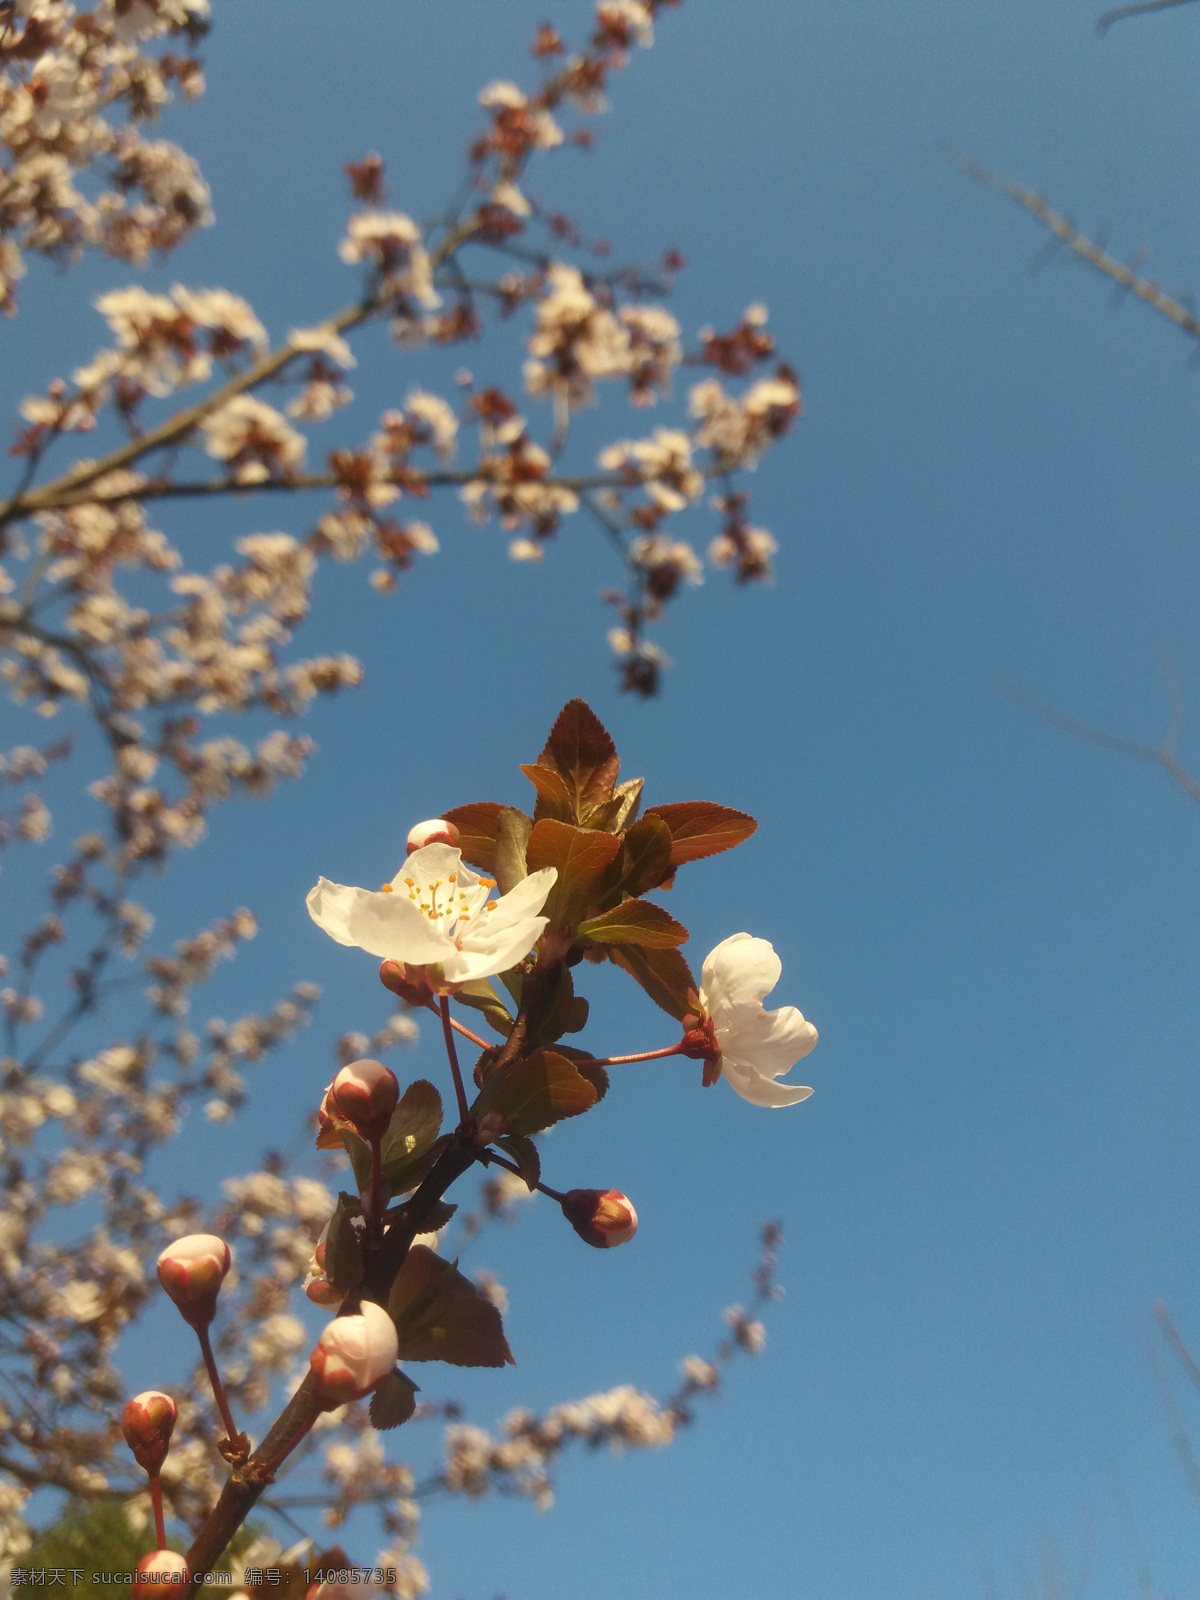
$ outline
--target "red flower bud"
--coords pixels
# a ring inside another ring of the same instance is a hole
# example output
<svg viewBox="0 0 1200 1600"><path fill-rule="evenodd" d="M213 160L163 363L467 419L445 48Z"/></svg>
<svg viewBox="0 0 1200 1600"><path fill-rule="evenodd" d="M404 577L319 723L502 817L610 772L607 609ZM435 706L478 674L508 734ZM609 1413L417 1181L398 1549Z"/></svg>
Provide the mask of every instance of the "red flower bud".
<svg viewBox="0 0 1200 1600"><path fill-rule="evenodd" d="M158 1471L166 1457L177 1416L177 1405L171 1397L159 1391L145 1391L128 1401L122 1415L122 1432L139 1465L152 1475Z"/></svg>
<svg viewBox="0 0 1200 1600"><path fill-rule="evenodd" d="M381 964L379 972L380 980L387 989L414 1007L425 1007L433 996L422 967L414 969L417 975L415 979L410 979L404 964L387 958Z"/></svg>
<svg viewBox="0 0 1200 1600"><path fill-rule="evenodd" d="M561 1202L564 1215L581 1238L597 1248L610 1248L630 1240L637 1232L638 1220L634 1206L622 1192L611 1189L606 1191L586 1190L570 1190Z"/></svg>
<svg viewBox="0 0 1200 1600"><path fill-rule="evenodd" d="M364 1301L360 1313L337 1318L326 1327L310 1357L314 1394L328 1410L364 1396L394 1369L398 1354L398 1340L395 1327L388 1312L374 1302Z"/></svg>
<svg viewBox="0 0 1200 1600"><path fill-rule="evenodd" d="M158 1259L157 1272L160 1283L178 1307L185 1320L195 1329L206 1328L214 1317L220 1287L232 1263L230 1250L223 1240L212 1234L195 1234L178 1239L161 1253Z"/></svg>
<svg viewBox="0 0 1200 1600"><path fill-rule="evenodd" d="M382 1138L399 1101L398 1083L394 1074L380 1062L365 1058L343 1067L334 1079L327 1096L332 1111L346 1120L366 1139Z"/></svg>
<svg viewBox="0 0 1200 1600"><path fill-rule="evenodd" d="M142 1600L145 1595L166 1586L181 1586L188 1582L191 1575L185 1558L179 1553L169 1550L159 1550L143 1557L136 1567L131 1593L135 1600Z"/></svg>
<svg viewBox="0 0 1200 1600"><path fill-rule="evenodd" d="M460 834L456 825L441 818L424 821L417 824L409 832L406 843L406 856L429 844L442 843L458 847L460 840Z"/></svg>

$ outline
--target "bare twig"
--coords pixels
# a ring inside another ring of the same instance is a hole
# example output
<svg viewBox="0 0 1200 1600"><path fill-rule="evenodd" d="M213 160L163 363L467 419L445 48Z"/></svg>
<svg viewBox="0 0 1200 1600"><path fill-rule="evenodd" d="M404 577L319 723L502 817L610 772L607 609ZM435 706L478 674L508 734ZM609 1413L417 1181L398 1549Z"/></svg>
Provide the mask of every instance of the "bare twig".
<svg viewBox="0 0 1200 1600"><path fill-rule="evenodd" d="M1200 1390L1200 1367L1190 1353L1170 1318L1165 1302L1156 1302L1154 1310L1155 1317L1182 1368L1194 1385Z"/></svg>
<svg viewBox="0 0 1200 1600"><path fill-rule="evenodd" d="M1123 6L1102 15L1096 24L1096 32L1103 36L1114 23L1135 16L1167 9L1171 9L1181 5L1191 3L1191 0L1140 0L1140 3Z"/></svg>
<svg viewBox="0 0 1200 1600"><path fill-rule="evenodd" d="M1067 216L1053 210L1043 196L1028 188L991 171L961 153L949 151L951 157L967 175L1005 194L1031 213L1082 260L1166 317L1191 337L1200 339L1200 320L1180 300L1165 293L1158 284L1140 275L1075 227ZM1183 3L1183 0L1160 0L1160 3Z"/></svg>
<svg viewBox="0 0 1200 1600"><path fill-rule="evenodd" d="M1109 750L1157 765L1194 800L1200 803L1200 781L1191 775L1178 759L1175 748L1183 727L1183 711L1176 670L1169 656L1164 651L1163 664L1171 710L1168 732L1158 748L1122 739L1084 722L1070 718L1005 681L1001 681L999 689L1011 699L1066 733Z"/></svg>

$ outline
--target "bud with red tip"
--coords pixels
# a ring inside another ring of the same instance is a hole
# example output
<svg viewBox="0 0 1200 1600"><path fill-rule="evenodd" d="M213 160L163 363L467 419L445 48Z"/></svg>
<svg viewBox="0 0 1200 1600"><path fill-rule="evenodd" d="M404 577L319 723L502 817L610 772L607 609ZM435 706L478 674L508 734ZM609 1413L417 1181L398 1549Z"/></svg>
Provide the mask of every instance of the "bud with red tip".
<svg viewBox="0 0 1200 1600"><path fill-rule="evenodd" d="M195 1233L177 1240L166 1248L158 1257L157 1272L160 1283L175 1303L186 1321L197 1330L206 1329L213 1319L220 1287L232 1264L231 1253L227 1244L216 1235Z"/></svg>
<svg viewBox="0 0 1200 1600"><path fill-rule="evenodd" d="M152 1475L157 1473L166 1457L178 1413L175 1401L169 1396L159 1391L144 1391L129 1401L122 1414L122 1432L139 1465Z"/></svg>
<svg viewBox="0 0 1200 1600"><path fill-rule="evenodd" d="M383 1136L399 1101L399 1089L396 1077L386 1066L375 1060L365 1058L350 1063L338 1072L327 1094L328 1109L349 1123L366 1139L375 1140Z"/></svg>
<svg viewBox="0 0 1200 1600"><path fill-rule="evenodd" d="M442 843L458 847L460 840L460 834L456 825L441 818L428 820L417 824L409 831L406 843L406 855L431 844Z"/></svg>
<svg viewBox="0 0 1200 1600"><path fill-rule="evenodd" d="M379 971L380 980L386 988L410 1005L419 1008L427 1006L433 997L433 992L426 978L425 969L416 967L412 969L414 976L410 977L405 964L386 958L381 964Z"/></svg>
<svg viewBox="0 0 1200 1600"><path fill-rule="evenodd" d="M313 1303L326 1309L336 1309L346 1297L347 1290L335 1287L326 1275L326 1248L329 1229L328 1223L315 1248L313 1262L304 1281L303 1287L306 1297Z"/></svg>
<svg viewBox="0 0 1200 1600"><path fill-rule="evenodd" d="M156 1591L163 1586L182 1586L190 1581L190 1570L183 1555L167 1549L161 1549L145 1556L139 1561L135 1571L131 1595L141 1600L153 1587Z"/></svg>
<svg viewBox="0 0 1200 1600"><path fill-rule="evenodd" d="M328 1410L365 1396L393 1369L398 1357L398 1338L391 1317L380 1305L364 1300L360 1313L337 1318L326 1327L310 1357L314 1395Z"/></svg>
<svg viewBox="0 0 1200 1600"><path fill-rule="evenodd" d="M579 1236L591 1245L600 1248L610 1248L631 1240L637 1231L638 1221L634 1206L624 1194L614 1189L603 1191L577 1189L568 1192L561 1201L563 1213Z"/></svg>

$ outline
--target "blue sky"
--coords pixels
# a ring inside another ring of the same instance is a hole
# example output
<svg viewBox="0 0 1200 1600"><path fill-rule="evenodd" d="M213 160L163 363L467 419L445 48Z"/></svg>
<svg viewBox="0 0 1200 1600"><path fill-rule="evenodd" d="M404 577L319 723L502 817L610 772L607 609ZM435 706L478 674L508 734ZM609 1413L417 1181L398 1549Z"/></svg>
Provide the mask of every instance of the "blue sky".
<svg viewBox="0 0 1200 1600"><path fill-rule="evenodd" d="M1152 246L1150 273L1185 288L1200 250L1194 72L1200 6L1124 23L1100 41L1080 0L687 1L615 86L596 151L542 166L540 189L635 259L677 245L690 260L672 306L687 328L728 324L760 298L805 383L807 419L753 480L755 515L781 542L774 588L735 592L718 574L677 604L662 639L675 664L657 703L617 695L596 592L618 575L588 526L568 526L541 570L517 566L449 500L431 510L443 549L382 600L358 568L334 572L307 633L313 648L352 647L368 667L364 690L307 718L320 752L306 778L267 807L230 807L153 907L171 937L245 902L261 914L263 933L213 988L227 1014L312 977L326 992L311 1033L256 1075L251 1110L231 1134L196 1127L179 1171L192 1189L245 1168L264 1140L285 1144L328 1076L329 1038L386 1015L368 962L327 942L302 913L316 874L355 884L389 877L409 822L471 798L523 799L516 762L533 758L560 703L577 693L592 702L653 799L710 798L754 812L761 830L742 850L682 873L672 908L691 926L696 957L739 927L773 940L785 964L778 1000L799 1004L822 1030L803 1107L767 1114L675 1062L628 1069L600 1111L546 1141L547 1180L625 1188L643 1219L636 1245L607 1257L582 1250L542 1201L519 1228L474 1247L508 1285L517 1368L424 1387L465 1396L479 1421L626 1382L663 1394L682 1355L709 1347L725 1304L745 1296L759 1222L779 1216L787 1234L767 1351L668 1453L566 1462L549 1517L521 1505L429 1507L422 1548L438 1595L474 1600L814 1600L985 1595L981 1551L1003 1596L1042 1593L1042 1569L1062 1559L1058 1593L1116 1600L1139 1581L1117 1498L1126 1496L1158 1595L1198 1596L1197 1520L1143 1347L1158 1297L1200 1348L1196 1159L1200 814L1160 773L1063 736L1002 695L1001 679L1125 737L1157 741L1167 716L1156 649L1174 652L1190 702L1200 702L1197 379L1184 337L1077 266L1027 270L1044 237L1012 204L965 179L940 151L949 144L1040 190L1086 227L1108 220L1116 253ZM340 165L373 147L387 158L395 205L421 217L451 192L484 81L533 75L524 50L539 20L580 38L589 14L580 2L216 0L205 99L166 120L213 184L218 222L151 277L244 293L276 335L344 303L352 285L335 252L345 213ZM34 269L3 342L7 402L88 357L103 335L88 298L131 277L127 267L93 263L69 278ZM251 530L306 532L311 508L277 499L162 514L195 558ZM361 340L352 426L456 366L397 355L381 333ZM665 1021L629 987L597 980L592 1043L615 1052L670 1042ZM504 339L464 357L481 378L511 375L514 346ZM613 437L659 419L611 406L598 421ZM1200 1429L1200 1398L1171 1372L1184 1416ZM428 1030L411 1075L440 1070Z"/></svg>

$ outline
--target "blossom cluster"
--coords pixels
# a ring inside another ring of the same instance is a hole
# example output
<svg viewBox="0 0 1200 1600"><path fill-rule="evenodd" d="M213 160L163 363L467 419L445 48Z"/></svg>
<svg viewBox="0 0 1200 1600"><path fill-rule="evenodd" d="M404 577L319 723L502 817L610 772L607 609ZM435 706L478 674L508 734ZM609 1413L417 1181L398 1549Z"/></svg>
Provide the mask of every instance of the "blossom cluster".
<svg viewBox="0 0 1200 1600"><path fill-rule="evenodd" d="M154 253L169 250L213 218L210 193L194 161L173 143L145 139L137 125L153 121L176 89L189 100L204 91L203 73L196 57L153 53L162 38L198 41L207 26L210 0L103 0L90 11L79 11L67 0L16 0L6 11L0 51L0 309L11 315L16 309L16 284L25 271L24 254L29 251L68 260L90 247L141 265Z"/></svg>

